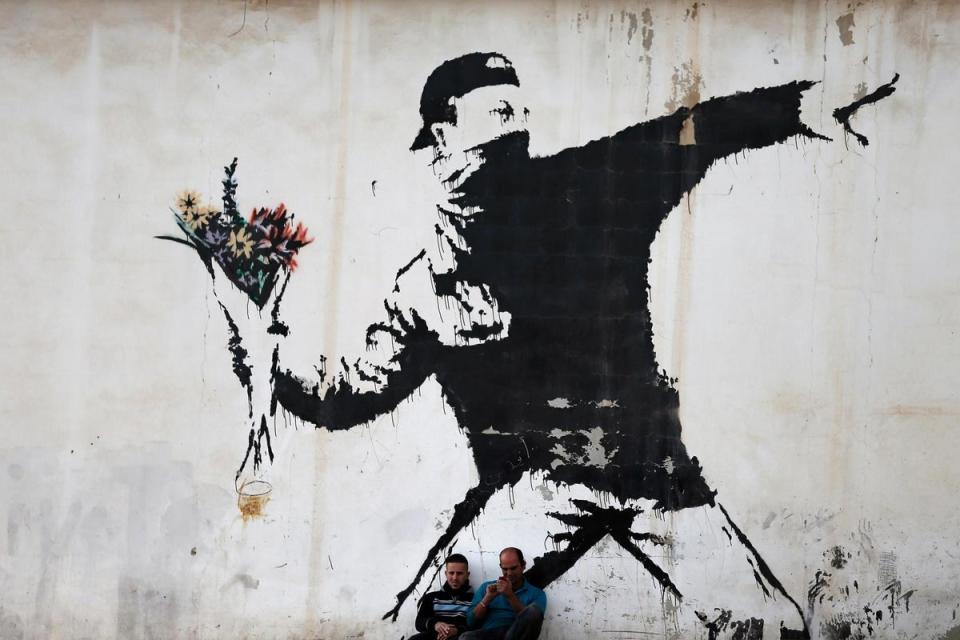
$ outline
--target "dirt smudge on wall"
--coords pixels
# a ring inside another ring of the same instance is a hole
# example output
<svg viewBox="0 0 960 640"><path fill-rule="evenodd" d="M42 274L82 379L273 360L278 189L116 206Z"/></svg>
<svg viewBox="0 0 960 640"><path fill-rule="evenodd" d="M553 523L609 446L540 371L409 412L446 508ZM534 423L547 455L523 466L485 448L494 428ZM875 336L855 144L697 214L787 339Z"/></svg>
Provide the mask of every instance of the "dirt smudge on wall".
<svg viewBox="0 0 960 640"><path fill-rule="evenodd" d="M670 112L674 111L681 107L691 108L699 102L703 85L702 77L691 62L686 62L675 68L671 79L672 85L671 97L665 103L666 110Z"/></svg>
<svg viewBox="0 0 960 640"><path fill-rule="evenodd" d="M632 12L622 11L621 14L621 23L628 20L629 21L629 25L627 33L627 43L630 44L638 28L638 21L637 14ZM645 14L649 14L649 9L645 9Z"/></svg>
<svg viewBox="0 0 960 640"><path fill-rule="evenodd" d="M853 12L850 12L837 18L836 23L839 33L839 37L843 46L850 46L854 43L852 27L855 25Z"/></svg>
<svg viewBox="0 0 960 640"><path fill-rule="evenodd" d="M855 100L859 100L866 96L868 91L868 88L865 82L860 82L857 86L854 93L853 98Z"/></svg>
<svg viewBox="0 0 960 640"><path fill-rule="evenodd" d="M646 72L648 86L651 81L652 75L652 56L651 51L653 42L654 34L652 15L649 8L645 8L641 14L642 27L641 28L641 45L643 49L643 53L639 60L644 63ZM649 112L650 86L647 87L644 112L646 116Z"/></svg>
<svg viewBox="0 0 960 640"><path fill-rule="evenodd" d="M641 17L642 21L641 38L641 44L646 54L649 55L652 45L654 34L652 16L649 8L645 8L642 12Z"/></svg>
<svg viewBox="0 0 960 640"><path fill-rule="evenodd" d="M235 584L240 584L246 589L253 590L258 589L260 584L260 580L246 573L241 573L234 576L235 577L220 589L223 591Z"/></svg>

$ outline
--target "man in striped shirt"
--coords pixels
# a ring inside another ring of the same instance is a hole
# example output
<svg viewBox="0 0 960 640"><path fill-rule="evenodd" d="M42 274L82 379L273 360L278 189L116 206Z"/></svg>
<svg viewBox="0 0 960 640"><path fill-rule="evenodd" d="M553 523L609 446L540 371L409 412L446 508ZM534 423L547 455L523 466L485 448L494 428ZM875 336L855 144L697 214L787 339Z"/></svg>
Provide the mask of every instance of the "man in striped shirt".
<svg viewBox="0 0 960 640"><path fill-rule="evenodd" d="M441 590L427 593L420 602L415 625L418 632L408 640L447 640L457 636L466 629L467 623L466 615L473 597L473 591L469 583L468 560L461 554L453 554L445 559L445 582Z"/></svg>

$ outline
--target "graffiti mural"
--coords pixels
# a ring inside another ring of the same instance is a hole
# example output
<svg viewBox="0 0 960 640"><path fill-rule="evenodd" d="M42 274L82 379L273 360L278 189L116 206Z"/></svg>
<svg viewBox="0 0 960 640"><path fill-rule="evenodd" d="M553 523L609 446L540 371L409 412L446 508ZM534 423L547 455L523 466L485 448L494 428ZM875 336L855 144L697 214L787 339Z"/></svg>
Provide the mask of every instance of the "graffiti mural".
<svg viewBox="0 0 960 640"><path fill-rule="evenodd" d="M558 485L586 487L597 498L571 500L570 510L547 513L557 528L546 533L554 548L537 556L527 572L528 580L544 588L562 576L607 536L617 543L659 584L665 598L692 605L703 630L710 638L811 637L804 597L790 594L722 502L722 489L708 485L697 457L684 444L679 414L680 394L655 353L649 303L651 248L661 226L717 162L772 145L840 144L803 121L800 103L819 83L803 80L703 100L580 146L541 156L529 153L531 112L520 93L521 73L503 52L471 52L442 61L424 81L419 108L422 124L409 149L417 158L431 153L430 167L445 196L435 204L434 242L397 263L394 287L385 293L381 315L356 335L356 353L333 362L321 358L311 373L293 371L284 364L284 337L305 328L286 324L281 300L299 254L312 240L282 204L241 217L236 201L237 159L227 166L221 208L201 204L199 195L186 191L175 203L175 219L184 235L164 237L193 247L218 285L218 304L229 327L234 372L248 394L249 426L237 479L273 459L270 428L279 412L331 431L351 429L387 414L433 377L468 441L480 480L452 508L450 518L384 617L394 620L422 580L498 492L512 488L529 472ZM732 610L688 594L690 588L658 560L673 543L670 534L649 532L636 518L643 513L681 519L694 508L721 524L731 553L758 595L757 609ZM871 142L851 125L858 108L880 102L895 92L899 76L833 111L834 120L857 146ZM269 360L253 361L244 344L267 337L243 335L234 319L252 313L268 320L260 325L270 337ZM809 602L826 587L826 574L817 574ZM269 387L263 400L254 401L255 385ZM245 297L223 295L223 286L238 288Z"/></svg>
<svg viewBox="0 0 960 640"><path fill-rule="evenodd" d="M4 81L0 299L4 301L0 351L0 638L410 640L420 598L442 586L444 556L464 555L473 589L501 573L498 550L516 546L548 601L540 640L694 639L945 640L960 638L960 430L960 217L957 212L960 2L897 0L723 2L644 0L275 0L74 2L0 3L0 57Z"/></svg>

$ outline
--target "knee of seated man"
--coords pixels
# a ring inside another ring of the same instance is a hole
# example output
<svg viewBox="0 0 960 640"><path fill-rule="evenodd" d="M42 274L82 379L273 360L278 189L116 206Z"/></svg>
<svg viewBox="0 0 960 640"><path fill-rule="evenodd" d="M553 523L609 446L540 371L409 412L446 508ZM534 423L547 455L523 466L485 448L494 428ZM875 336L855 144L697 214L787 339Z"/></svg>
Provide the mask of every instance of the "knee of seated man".
<svg viewBox="0 0 960 640"><path fill-rule="evenodd" d="M535 619L543 619L544 615L543 611L535 604L529 604L520 612L519 617L532 620Z"/></svg>

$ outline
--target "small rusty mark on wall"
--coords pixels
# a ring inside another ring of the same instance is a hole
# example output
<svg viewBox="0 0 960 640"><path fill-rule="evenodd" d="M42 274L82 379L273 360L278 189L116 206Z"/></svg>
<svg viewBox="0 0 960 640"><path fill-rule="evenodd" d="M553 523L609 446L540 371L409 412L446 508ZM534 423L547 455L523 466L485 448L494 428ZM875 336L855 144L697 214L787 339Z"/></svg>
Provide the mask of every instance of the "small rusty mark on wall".
<svg viewBox="0 0 960 640"><path fill-rule="evenodd" d="M260 480L254 480L243 483L238 490L238 508L244 521L263 516L265 507L270 498L272 487L268 482Z"/></svg>
<svg viewBox="0 0 960 640"><path fill-rule="evenodd" d="M692 113L683 121L679 136L679 144L682 146L687 146L696 145L696 139L694 117Z"/></svg>
<svg viewBox="0 0 960 640"><path fill-rule="evenodd" d="M945 416L955 416L960 415L960 409L951 406L937 405L903 404L898 403L881 409L878 413L884 416L934 417Z"/></svg>

